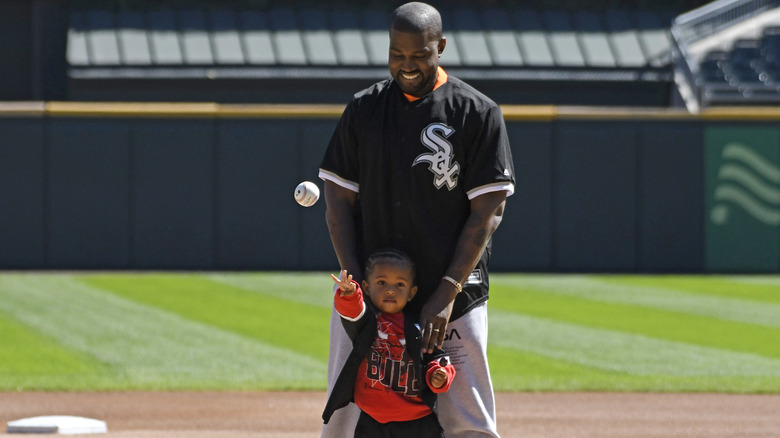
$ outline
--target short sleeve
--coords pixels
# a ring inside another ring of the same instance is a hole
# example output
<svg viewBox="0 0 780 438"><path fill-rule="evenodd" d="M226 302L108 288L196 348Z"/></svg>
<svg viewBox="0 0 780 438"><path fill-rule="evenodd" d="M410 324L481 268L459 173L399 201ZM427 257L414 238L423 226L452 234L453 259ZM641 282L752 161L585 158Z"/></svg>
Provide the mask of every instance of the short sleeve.
<svg viewBox="0 0 780 438"><path fill-rule="evenodd" d="M358 144L355 129L356 104L354 98L346 107L330 140L319 169L319 178L325 181L329 181L355 192L359 192Z"/></svg>
<svg viewBox="0 0 780 438"><path fill-rule="evenodd" d="M465 182L468 198L472 199L482 194L495 191L506 191L508 196L514 192L515 177L510 145L505 124L499 105L491 104L481 115L482 119L480 123L481 128L477 130L473 146L468 157L468 171Z"/></svg>

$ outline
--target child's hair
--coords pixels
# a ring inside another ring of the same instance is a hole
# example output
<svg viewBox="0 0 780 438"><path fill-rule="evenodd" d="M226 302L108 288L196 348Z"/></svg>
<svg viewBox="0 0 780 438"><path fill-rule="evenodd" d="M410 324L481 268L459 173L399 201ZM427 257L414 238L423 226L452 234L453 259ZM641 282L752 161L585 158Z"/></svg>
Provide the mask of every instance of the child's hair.
<svg viewBox="0 0 780 438"><path fill-rule="evenodd" d="M416 284L416 267L410 256L401 251L396 249L386 249L375 252L371 255L366 262L365 271L365 277L368 278L374 267L378 262L385 261L396 261L408 264L411 271L413 284Z"/></svg>

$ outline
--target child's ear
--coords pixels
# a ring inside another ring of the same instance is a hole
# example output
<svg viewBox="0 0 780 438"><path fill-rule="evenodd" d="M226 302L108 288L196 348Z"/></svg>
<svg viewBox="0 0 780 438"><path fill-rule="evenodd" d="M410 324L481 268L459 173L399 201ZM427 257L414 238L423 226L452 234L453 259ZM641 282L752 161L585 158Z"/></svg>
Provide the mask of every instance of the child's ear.
<svg viewBox="0 0 780 438"><path fill-rule="evenodd" d="M410 290L408 301L411 301L415 296L417 292L418 288L417 286L413 286Z"/></svg>
<svg viewBox="0 0 780 438"><path fill-rule="evenodd" d="M369 287L369 284L367 280L363 280L362 282L362 286L361 286L364 292L368 292L369 290L368 285Z"/></svg>

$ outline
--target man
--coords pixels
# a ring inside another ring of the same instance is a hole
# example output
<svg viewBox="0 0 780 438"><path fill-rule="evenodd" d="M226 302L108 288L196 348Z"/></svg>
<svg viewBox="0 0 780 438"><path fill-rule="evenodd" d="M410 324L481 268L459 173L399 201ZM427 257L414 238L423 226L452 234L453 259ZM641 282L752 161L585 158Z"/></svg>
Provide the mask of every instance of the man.
<svg viewBox="0 0 780 438"><path fill-rule="evenodd" d="M408 305L420 315L423 348L430 352L437 345L449 353L459 376L448 393L438 398L440 418L446 437L496 436L494 396L486 356L487 334L488 263L491 237L502 218L506 197L514 192L514 173L508 138L500 109L494 102L439 67L439 58L446 45L438 11L428 4L413 2L402 5L393 12L390 27L389 69L392 77L356 94L345 109L323 159L319 176L325 181L326 219L334 249L342 270L362 274L364 257L383 248L396 248L409 254L418 263L418 296ZM331 319L331 342L329 372L329 391L351 348L335 313ZM350 437L360 411L341 409L323 429L322 437Z"/></svg>

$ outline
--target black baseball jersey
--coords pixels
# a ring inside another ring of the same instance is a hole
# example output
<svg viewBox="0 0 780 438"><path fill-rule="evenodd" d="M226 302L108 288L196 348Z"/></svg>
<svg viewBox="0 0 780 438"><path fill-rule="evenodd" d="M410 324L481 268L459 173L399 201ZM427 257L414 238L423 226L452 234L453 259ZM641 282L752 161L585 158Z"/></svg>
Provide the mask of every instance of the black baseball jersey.
<svg viewBox="0 0 780 438"><path fill-rule="evenodd" d="M427 95L413 102L408 101L395 81L391 79L379 82L355 95L344 111L330 142L320 168L319 177L357 192L356 218L358 226L358 241L361 261L379 249L396 248L408 253L417 265L418 294L409 304L411 311L418 312L431 293L436 289L451 261L462 229L470 213L470 199L488 192L502 190L511 195L514 190L514 172L509 143L502 114L497 104L461 80L450 76L446 82ZM488 297L488 263L491 247L490 243L456 300L451 321Z"/></svg>

